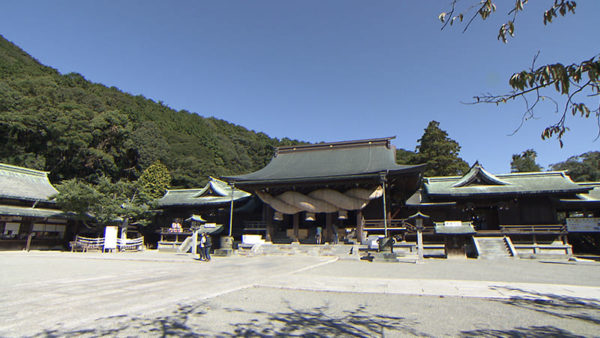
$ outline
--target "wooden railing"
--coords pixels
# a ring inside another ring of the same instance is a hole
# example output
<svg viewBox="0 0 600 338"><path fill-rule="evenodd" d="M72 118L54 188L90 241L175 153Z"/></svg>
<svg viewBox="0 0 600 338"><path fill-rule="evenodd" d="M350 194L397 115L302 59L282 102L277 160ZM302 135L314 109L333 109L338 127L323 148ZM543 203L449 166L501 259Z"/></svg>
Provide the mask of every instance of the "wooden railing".
<svg viewBox="0 0 600 338"><path fill-rule="evenodd" d="M117 246L120 250L127 251L142 251L144 248L144 237L142 236L140 237L131 239L127 239L123 240L121 238L117 238Z"/></svg>
<svg viewBox="0 0 600 338"><path fill-rule="evenodd" d="M244 221L243 224L244 227L244 231L265 231L266 229L266 222L262 221Z"/></svg>
<svg viewBox="0 0 600 338"><path fill-rule="evenodd" d="M76 234L75 240L70 242L71 252L81 250L82 252L86 252L91 249L92 250L103 250L104 244L104 238L89 238L77 235Z"/></svg>
<svg viewBox="0 0 600 338"><path fill-rule="evenodd" d="M189 228L183 228L177 229L170 227L161 227L160 230L160 234L191 234L193 231Z"/></svg>
<svg viewBox="0 0 600 338"><path fill-rule="evenodd" d="M416 226L413 224L408 222L404 219L392 219L388 221L388 225L387 229L394 231L404 231L408 233L417 233ZM364 231L379 231L384 230L384 219L371 219L365 220L364 227ZM424 226L423 233L434 233L434 228L433 224L428 226Z"/></svg>
<svg viewBox="0 0 600 338"><path fill-rule="evenodd" d="M76 234L75 240L70 242L71 251L79 251L86 252L90 250L97 250L104 251L105 237L93 238L89 238L77 235ZM117 247L119 250L130 251L138 251L143 250L144 246L144 237L142 236L137 238L131 239L122 240L121 238L117 238Z"/></svg>
<svg viewBox="0 0 600 338"><path fill-rule="evenodd" d="M384 227L384 219L368 219L370 220L365 220L364 225L365 230L372 229L383 229ZM387 228L392 229L405 230L406 226L404 220L400 219L390 219L392 220L388 220L388 224Z"/></svg>
<svg viewBox="0 0 600 338"><path fill-rule="evenodd" d="M542 225L500 225L500 229L502 233L511 234L561 234L567 232L566 226L561 224L544 224Z"/></svg>

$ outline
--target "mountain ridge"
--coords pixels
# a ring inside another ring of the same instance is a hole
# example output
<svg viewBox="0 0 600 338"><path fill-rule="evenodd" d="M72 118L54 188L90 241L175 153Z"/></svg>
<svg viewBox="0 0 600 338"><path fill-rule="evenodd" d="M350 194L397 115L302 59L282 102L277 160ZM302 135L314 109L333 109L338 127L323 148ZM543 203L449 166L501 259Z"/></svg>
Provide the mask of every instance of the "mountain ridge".
<svg viewBox="0 0 600 338"><path fill-rule="evenodd" d="M54 184L66 179L77 178L92 181L103 175L116 179L136 179L142 170L158 159L166 164L173 176L173 187L181 188L203 186L209 175L216 176L246 173L263 167L271 159L275 147L305 143L296 140L271 138L267 135L215 117L206 117L184 110L176 111L160 101L156 102L141 95L133 95L116 88L89 81L77 73L60 74L58 70L44 65L0 34L0 141L3 145L0 149L0 162L48 171Z"/></svg>

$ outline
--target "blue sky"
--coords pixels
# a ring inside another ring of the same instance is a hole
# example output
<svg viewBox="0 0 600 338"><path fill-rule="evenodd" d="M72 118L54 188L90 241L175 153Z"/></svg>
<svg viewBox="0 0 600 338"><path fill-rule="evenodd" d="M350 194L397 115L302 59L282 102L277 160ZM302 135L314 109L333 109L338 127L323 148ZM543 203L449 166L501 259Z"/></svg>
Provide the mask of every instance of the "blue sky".
<svg viewBox="0 0 600 338"><path fill-rule="evenodd" d="M572 130L564 137L565 145L561 150L556 140L543 141L539 138L543 128L559 119L548 104L537 111L537 119L527 121L515 135L510 136L520 123L524 105L520 102L507 105L465 105L473 96L488 92L501 94L509 91L508 78L515 72L529 67L536 52L540 51L539 64L551 62L569 63L590 58L597 54L600 40L594 25L600 9L600 1L580 0L575 16L560 18L546 28L542 22L542 9L553 1L532 1L517 21L515 38L504 44L496 40L498 26L507 19L508 8L499 6L494 18L482 23L477 19L465 34L459 26L442 30L437 15L448 8L450 1L357 1L353 0L255 1L55 1L3 0L0 4L0 33L44 64L55 68L63 73L78 72L89 80L159 101L173 108L219 118L279 138L287 137L311 142L336 141L393 136L397 147L413 150L429 121L435 120L462 146L461 155L470 165L477 160L495 174L509 172L511 156L532 147L539 153L538 162L544 167L581 153L599 149L600 141L594 141L599 129L594 119L569 118L568 125ZM598 97L590 101L598 105Z"/></svg>

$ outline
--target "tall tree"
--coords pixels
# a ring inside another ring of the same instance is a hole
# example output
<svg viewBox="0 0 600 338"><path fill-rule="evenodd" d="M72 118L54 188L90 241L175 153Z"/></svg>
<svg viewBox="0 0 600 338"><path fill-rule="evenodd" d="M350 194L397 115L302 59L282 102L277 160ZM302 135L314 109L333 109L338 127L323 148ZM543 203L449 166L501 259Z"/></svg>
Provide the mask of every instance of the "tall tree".
<svg viewBox="0 0 600 338"><path fill-rule="evenodd" d="M152 215L153 199L141 187L139 181L131 181L121 180L114 183L107 177L101 177L95 185L79 179L66 180L57 186L58 194L55 198L57 204L63 211L75 213L81 217L89 219L98 224L99 230L105 225L119 223L124 234L129 224L135 222L142 225L149 224Z"/></svg>
<svg viewBox="0 0 600 338"><path fill-rule="evenodd" d="M508 84L513 90L509 93L498 95L491 94L474 97L474 103L488 103L499 104L518 99L522 99L525 105L524 121L532 117L538 105L543 101L554 103L555 110L560 119L546 127L541 135L542 139L556 137L562 147L562 137L567 130L566 121L569 114L582 116L586 118L593 116L600 120L600 105L589 96L600 96L600 56L596 54L584 60L569 64L556 63L536 66L537 54L530 68L515 73L510 77ZM459 0L452 0L448 11L440 13L439 18L443 24L442 29L457 22L466 22L464 32L478 18L485 20L489 19L497 10L496 1L490 0L474 0L462 2L459 9ZM507 10L508 20L499 27L498 39L505 43L515 35L517 17L527 8L528 0L517 0L510 2L501 2L505 7L509 3ZM554 0L551 6L540 15L541 20L545 26L559 17L574 13L577 6L576 1L564 0Z"/></svg>
<svg viewBox="0 0 600 338"><path fill-rule="evenodd" d="M435 121L430 121L422 137L418 140L418 144L416 148L417 153L414 159L414 163L425 163L428 165L424 175L427 176L437 176L460 175L466 173L469 169L469 165L463 159L459 157L460 145L454 140L448 137L447 132L439 128L439 122Z"/></svg>
<svg viewBox="0 0 600 338"><path fill-rule="evenodd" d="M552 170L565 170L574 181L582 182L583 181L600 181L600 151L591 151L586 153L568 158L566 161L550 165Z"/></svg>
<svg viewBox="0 0 600 338"><path fill-rule="evenodd" d="M534 149L528 149L519 154L515 154L512 156L511 167L511 172L535 172L543 170L540 165L536 163L537 153Z"/></svg>
<svg viewBox="0 0 600 338"><path fill-rule="evenodd" d="M171 176L167 167L159 161L157 161L148 167L142 174L138 180L139 182L140 189L152 199L157 199L161 197L165 194L166 190L170 184L171 180Z"/></svg>

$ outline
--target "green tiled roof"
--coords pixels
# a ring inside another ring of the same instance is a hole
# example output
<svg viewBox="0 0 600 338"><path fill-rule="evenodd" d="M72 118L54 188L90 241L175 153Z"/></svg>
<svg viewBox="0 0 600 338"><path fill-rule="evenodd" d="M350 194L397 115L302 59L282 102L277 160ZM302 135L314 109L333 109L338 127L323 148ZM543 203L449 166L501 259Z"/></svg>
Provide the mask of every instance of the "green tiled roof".
<svg viewBox="0 0 600 338"><path fill-rule="evenodd" d="M395 149L391 144L391 138L374 139L298 146L282 147L278 148L274 157L267 166L257 171L244 175L225 177L226 180L236 182L236 184L284 183L344 179L367 177L377 177L382 173L391 173L418 172L423 170L424 165L398 165L395 161Z"/></svg>
<svg viewBox="0 0 600 338"><path fill-rule="evenodd" d="M230 203L231 199L231 188L227 183L212 177L210 179L206 186L200 189L181 189L167 190L166 194L160 199L157 201L159 207L180 206L192 206L213 205ZM234 189L233 195L234 201L250 197L250 194L240 189Z"/></svg>
<svg viewBox="0 0 600 338"><path fill-rule="evenodd" d="M576 198L568 199L561 199L561 202L565 204L590 205L596 205L600 206L600 182L578 182L577 184L582 187L591 188L587 193L581 193L576 195Z"/></svg>
<svg viewBox="0 0 600 338"><path fill-rule="evenodd" d="M16 206L0 205L0 215L5 215L27 217L54 218L68 218L69 215L60 210L39 208L21 207Z"/></svg>
<svg viewBox="0 0 600 338"><path fill-rule="evenodd" d="M10 199L38 201L49 201L52 196L58 193L49 181L47 172L30 169L4 164L0 164L0 197Z"/></svg>
<svg viewBox="0 0 600 338"><path fill-rule="evenodd" d="M512 194L531 194L574 193L580 193L587 192L590 188L576 184L563 171L543 172L516 173L497 175L493 175L483 169L479 164L475 164L467 174L463 176L445 177L433 177L425 178L424 188L427 195L432 198L441 197L457 197Z"/></svg>

